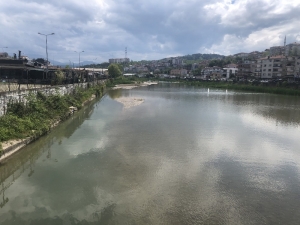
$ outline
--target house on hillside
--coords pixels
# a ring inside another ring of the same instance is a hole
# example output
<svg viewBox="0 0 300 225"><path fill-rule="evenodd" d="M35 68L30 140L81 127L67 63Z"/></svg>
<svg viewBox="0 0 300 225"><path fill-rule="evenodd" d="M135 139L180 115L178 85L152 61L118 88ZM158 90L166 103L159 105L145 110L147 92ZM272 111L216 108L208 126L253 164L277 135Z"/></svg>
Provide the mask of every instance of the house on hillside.
<svg viewBox="0 0 300 225"><path fill-rule="evenodd" d="M173 69L170 71L170 75L173 75L179 77L183 77L187 75L187 70L185 69Z"/></svg>
<svg viewBox="0 0 300 225"><path fill-rule="evenodd" d="M226 80L231 79L229 78L235 77L238 70L238 65L236 64L230 64L226 65L223 69Z"/></svg>
<svg viewBox="0 0 300 225"><path fill-rule="evenodd" d="M206 68L202 69L201 74L201 78L204 79L210 79L217 80L223 78L223 69L217 66L212 66L214 67L204 67Z"/></svg>

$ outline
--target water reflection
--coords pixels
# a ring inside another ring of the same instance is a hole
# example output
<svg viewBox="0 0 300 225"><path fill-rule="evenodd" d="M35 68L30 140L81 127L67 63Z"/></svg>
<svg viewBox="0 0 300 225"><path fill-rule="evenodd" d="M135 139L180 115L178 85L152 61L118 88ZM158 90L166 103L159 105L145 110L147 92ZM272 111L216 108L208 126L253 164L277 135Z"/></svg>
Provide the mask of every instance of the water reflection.
<svg viewBox="0 0 300 225"><path fill-rule="evenodd" d="M4 207L0 209L0 224L170 224L299 224L300 218L298 212L300 156L298 148L299 122L283 113L277 117L276 110L288 110L287 114L295 115L293 111L299 112L298 99L261 94L227 92L223 90L211 90L208 97L206 89L166 84L138 88L130 90L112 90L98 105L92 106L65 123L49 135L36 142L3 165L0 170ZM112 99L117 96L132 96L145 99L144 103L129 110L122 110L122 105ZM269 112L272 116L266 115L262 112Z"/></svg>

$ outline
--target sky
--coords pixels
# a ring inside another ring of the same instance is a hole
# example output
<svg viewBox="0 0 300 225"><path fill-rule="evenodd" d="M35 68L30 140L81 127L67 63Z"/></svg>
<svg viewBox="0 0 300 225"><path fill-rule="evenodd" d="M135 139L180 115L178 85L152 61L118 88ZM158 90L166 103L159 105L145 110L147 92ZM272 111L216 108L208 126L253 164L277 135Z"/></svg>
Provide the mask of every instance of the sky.
<svg viewBox="0 0 300 225"><path fill-rule="evenodd" d="M288 44L293 42L300 41L300 0L175 0L46 0L1 0L0 5L0 52L7 52L11 56L21 50L23 55L33 58L46 58L46 36L37 34L56 34L47 36L48 60L66 63L79 63L79 57L81 61L92 61L96 63L107 62L109 58L125 58L125 48L127 48L127 57L134 61L145 60L152 60L198 53L211 53L229 55L241 52L262 51L272 46L283 45L285 35Z"/></svg>

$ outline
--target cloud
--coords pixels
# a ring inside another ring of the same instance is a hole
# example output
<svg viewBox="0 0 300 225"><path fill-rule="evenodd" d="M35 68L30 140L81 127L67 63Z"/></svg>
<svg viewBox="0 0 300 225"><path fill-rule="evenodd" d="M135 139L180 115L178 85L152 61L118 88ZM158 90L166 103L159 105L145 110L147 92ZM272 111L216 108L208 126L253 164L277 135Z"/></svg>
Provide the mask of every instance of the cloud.
<svg viewBox="0 0 300 225"><path fill-rule="evenodd" d="M107 0L99 1L94 0L82 2L78 0L54 1L40 1L34 0L28 1L13 0L0 2L0 21L1 31L0 36L1 46L9 46L8 51L10 55L20 50L31 58L40 57L45 57L45 38L36 33L56 33L48 39L49 58L64 62L73 61L77 62L78 56L74 51L86 51L82 56L83 61L97 58L101 62L113 57L120 58L125 56L125 46L128 50L128 57L135 60L148 59L157 59L172 56L197 53L201 52L231 54L243 51L247 52L257 50L261 51L270 46L282 44L285 34L289 43L300 39L300 34L297 30L300 13L300 3L296 0L286 2L278 0L234 0L206 0L202 1L192 0L185 1L181 0L175 2L170 0L160 1L156 0L152 1Z"/></svg>

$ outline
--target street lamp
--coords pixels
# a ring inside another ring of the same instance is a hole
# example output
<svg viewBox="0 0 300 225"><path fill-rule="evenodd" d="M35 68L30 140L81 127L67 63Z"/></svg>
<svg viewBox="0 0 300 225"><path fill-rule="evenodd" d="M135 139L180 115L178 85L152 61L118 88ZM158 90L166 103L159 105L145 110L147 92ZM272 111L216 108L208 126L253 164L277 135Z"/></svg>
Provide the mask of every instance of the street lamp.
<svg viewBox="0 0 300 225"><path fill-rule="evenodd" d="M73 51L79 54L79 71L80 69L80 54L85 51L79 51L81 52Z"/></svg>
<svg viewBox="0 0 300 225"><path fill-rule="evenodd" d="M47 62L46 66L47 70L46 71L46 76L47 78L48 68L48 58L47 43L47 36L50 35L54 35L55 33L46 34L38 33L39 34L45 36L46 36L46 59L47 57L46 61L47 60L46 64Z"/></svg>
<svg viewBox="0 0 300 225"><path fill-rule="evenodd" d="M95 80L95 71L94 73L95 67L95 62L93 65L93 80ZM96 61L97 59L98 58L93 59Z"/></svg>
<svg viewBox="0 0 300 225"><path fill-rule="evenodd" d="M82 81L80 82L83 82L83 78L82 75L80 71L80 54L85 51L79 51L81 52L73 51L79 54L79 69L78 67L79 71L79 76L81 76Z"/></svg>

